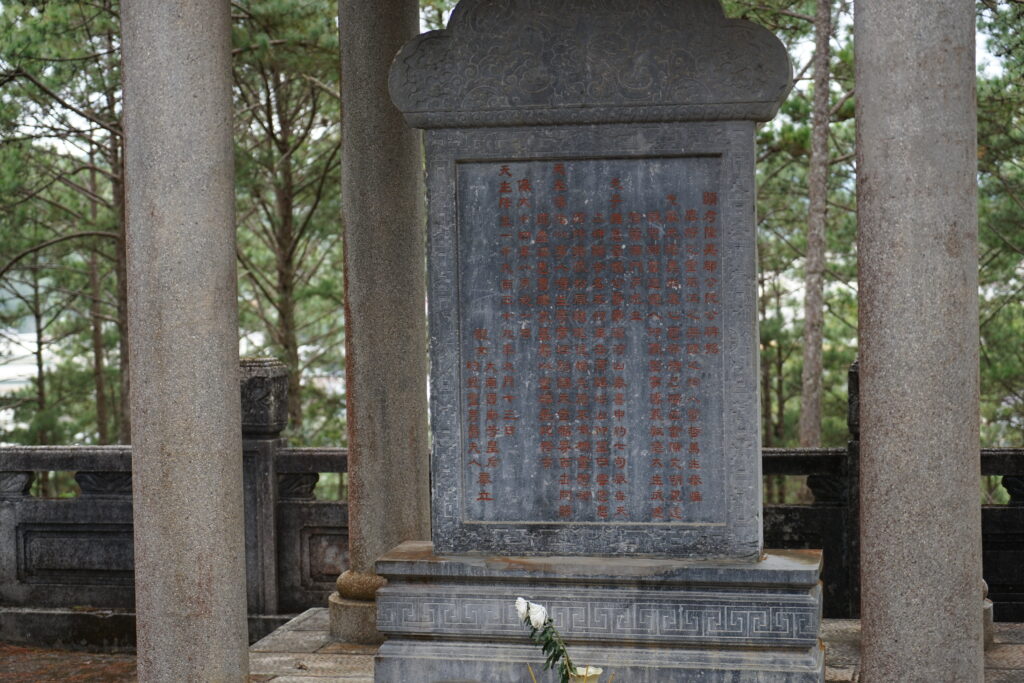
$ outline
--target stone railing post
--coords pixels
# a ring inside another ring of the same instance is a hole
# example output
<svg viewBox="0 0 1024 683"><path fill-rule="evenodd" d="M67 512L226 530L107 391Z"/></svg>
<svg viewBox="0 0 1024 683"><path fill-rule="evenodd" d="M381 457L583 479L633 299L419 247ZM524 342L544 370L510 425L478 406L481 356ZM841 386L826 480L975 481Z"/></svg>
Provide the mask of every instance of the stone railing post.
<svg viewBox="0 0 1024 683"><path fill-rule="evenodd" d="M276 538L277 476L275 462L276 451L286 443L280 436L288 422L288 367L275 358L243 358L240 362L240 379L242 418L247 590L247 602L250 615L276 614L278 607L277 547Z"/></svg>
<svg viewBox="0 0 1024 683"><path fill-rule="evenodd" d="M858 364L856 359L848 371L848 419L849 439L839 474L817 474L808 476L807 484L814 495L816 504L837 506L840 511L841 557L826 558L826 572L849 589L841 592L842 604L830 603L830 612L854 618L859 614L859 564L859 383Z"/></svg>
<svg viewBox="0 0 1024 683"><path fill-rule="evenodd" d="M848 414L847 419L849 434L844 470L846 497L844 532L847 536L845 545L848 553L845 564L849 583L849 613L851 618L859 618L860 610L860 498L859 494L860 482L860 414L859 364L856 359L848 371Z"/></svg>

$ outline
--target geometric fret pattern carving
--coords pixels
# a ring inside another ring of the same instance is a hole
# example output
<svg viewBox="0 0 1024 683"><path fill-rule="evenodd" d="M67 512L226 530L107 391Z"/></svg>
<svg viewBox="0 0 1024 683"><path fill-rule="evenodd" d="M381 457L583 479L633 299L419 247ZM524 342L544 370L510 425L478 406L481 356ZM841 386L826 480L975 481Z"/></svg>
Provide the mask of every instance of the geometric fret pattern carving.
<svg viewBox="0 0 1024 683"><path fill-rule="evenodd" d="M822 683L824 672L820 640L822 593L819 581L821 554L813 551L769 553L762 562L749 563L617 558L501 558L473 555L435 555L427 543L407 542L378 560L377 570L389 583L377 591L377 627L386 637L375 666L379 681L522 680L523 662L532 660L527 637L512 601L518 596L545 605L552 620L585 661L611 669L637 683L669 681L793 683Z"/></svg>
<svg viewBox="0 0 1024 683"><path fill-rule="evenodd" d="M808 595L790 597L774 596L761 593L739 597L721 592L652 594L648 592L588 590L585 596L561 597L554 591L533 589L530 598L544 604L562 633L575 642L615 640L624 643L652 643L665 640L695 644L707 641L740 645L786 645L810 647L816 643L819 624L818 603ZM412 595L407 587L398 598L383 593L378 596L378 628L388 634L425 633L439 635L520 634L522 627L510 598L482 592L475 594L467 589L432 591L430 595Z"/></svg>

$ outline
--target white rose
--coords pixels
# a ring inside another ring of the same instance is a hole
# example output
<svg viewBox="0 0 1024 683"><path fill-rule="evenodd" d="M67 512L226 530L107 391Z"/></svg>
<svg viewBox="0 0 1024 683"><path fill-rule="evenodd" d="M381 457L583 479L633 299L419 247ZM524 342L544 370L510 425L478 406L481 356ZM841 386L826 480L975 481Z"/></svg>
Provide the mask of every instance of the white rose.
<svg viewBox="0 0 1024 683"><path fill-rule="evenodd" d="M599 675L603 672L603 668L589 665L585 667L575 667L575 676L585 677Z"/></svg>
<svg viewBox="0 0 1024 683"><path fill-rule="evenodd" d="M530 603L520 596L515 602L515 607L520 621L525 621L528 615Z"/></svg>
<svg viewBox="0 0 1024 683"><path fill-rule="evenodd" d="M531 624L535 629L542 629L548 618L547 610L541 605L534 603L529 603L528 609L528 613Z"/></svg>

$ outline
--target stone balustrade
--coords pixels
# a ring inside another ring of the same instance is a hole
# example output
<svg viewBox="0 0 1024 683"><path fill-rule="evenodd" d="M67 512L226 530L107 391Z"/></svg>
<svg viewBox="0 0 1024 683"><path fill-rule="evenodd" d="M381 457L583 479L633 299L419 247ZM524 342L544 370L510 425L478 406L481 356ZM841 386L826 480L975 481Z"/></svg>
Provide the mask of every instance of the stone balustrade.
<svg viewBox="0 0 1024 683"><path fill-rule="evenodd" d="M0 448L0 574L0 642L130 645L134 639L131 486L131 446L21 446ZM250 382L243 401L244 469L246 480L246 536L250 636L254 641L300 611L326 605L338 574L347 567L348 508L345 501L316 500L313 491L321 472L347 472L347 450L330 448L288 448L279 436L284 427L278 394L281 383ZM851 372L851 440L846 448L800 449L763 449L762 466L765 475L805 475L815 500L809 504L768 504L764 506L765 546L780 549L820 548L824 550L824 610L826 618L853 618L859 615L858 440L856 369ZM998 622L1024 622L1024 580L1019 569L1024 561L1024 448L998 448L981 450L981 474L1003 476L1010 504L982 506L984 572ZM34 471L73 471L81 494L75 499L44 499L29 495Z"/></svg>
<svg viewBox="0 0 1024 683"><path fill-rule="evenodd" d="M0 448L0 564L0 641L97 645L123 645L135 643L134 608L132 477L131 446L21 446ZM313 493L321 473L347 473L348 451L338 448L288 448L281 434L287 424L287 368L274 359L243 359L241 366L243 476L245 484L245 559L250 641L257 640L301 611L325 605L339 573L348 567L348 512L346 501L317 500ZM72 471L81 493L75 498L47 499L29 495L35 472Z"/></svg>
<svg viewBox="0 0 1024 683"><path fill-rule="evenodd" d="M0 565L0 641L48 644L128 645L134 642L133 531L131 497L131 447L122 446L97 447L46 446L0 448ZM313 491L321 473L347 471L347 452L343 449L304 449L272 446L263 463L247 451L244 471L248 483L246 505L246 556L250 639L258 639L303 610L324 606L339 573L347 567L347 504L343 501L315 500ZM73 471L81 493L75 498L47 499L29 495L34 471ZM276 474L271 488L264 475L270 463Z"/></svg>

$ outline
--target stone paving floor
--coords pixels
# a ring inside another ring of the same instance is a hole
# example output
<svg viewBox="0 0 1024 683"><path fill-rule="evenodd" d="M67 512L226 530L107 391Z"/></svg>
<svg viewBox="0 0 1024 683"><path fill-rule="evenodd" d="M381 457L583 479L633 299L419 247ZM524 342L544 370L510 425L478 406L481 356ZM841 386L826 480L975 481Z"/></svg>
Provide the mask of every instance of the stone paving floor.
<svg viewBox="0 0 1024 683"><path fill-rule="evenodd" d="M100 654L17 646L0 643L0 682L7 683L19 682L44 683L58 682L89 683L125 683L136 680L135 656L131 654Z"/></svg>
<svg viewBox="0 0 1024 683"><path fill-rule="evenodd" d="M328 632L327 609L311 609L250 647L251 682L256 683L323 683L329 681L372 683L374 648L332 642ZM135 660L131 654L99 654L24 647L0 644L0 683L19 682L121 683L135 680ZM859 683L858 658L859 622L847 620L825 620L822 633L826 642L826 681L837 683ZM996 624L995 645L986 652L986 683L1024 683L1024 624Z"/></svg>
<svg viewBox="0 0 1024 683"><path fill-rule="evenodd" d="M841 683L859 683L859 654L860 626L857 620L823 620L822 636L826 643L826 681ZM985 652L985 683L1024 683L1024 623L995 623L994 644Z"/></svg>

